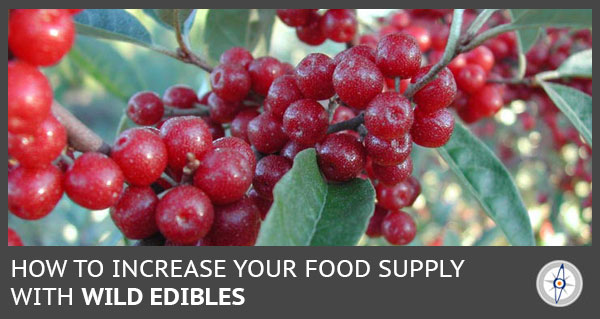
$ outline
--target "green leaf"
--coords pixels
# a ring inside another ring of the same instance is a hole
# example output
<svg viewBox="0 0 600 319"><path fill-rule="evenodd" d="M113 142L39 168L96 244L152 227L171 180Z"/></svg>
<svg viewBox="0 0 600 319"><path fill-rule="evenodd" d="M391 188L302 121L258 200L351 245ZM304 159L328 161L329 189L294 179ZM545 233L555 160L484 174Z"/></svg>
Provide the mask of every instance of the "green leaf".
<svg viewBox="0 0 600 319"><path fill-rule="evenodd" d="M548 95L556 105L571 122L587 142L592 146L592 97L576 89L559 84L541 81L541 85Z"/></svg>
<svg viewBox="0 0 600 319"><path fill-rule="evenodd" d="M520 10L512 10L514 19L512 23L513 25L533 28L550 26L557 27L584 28L592 28L592 9L522 9Z"/></svg>
<svg viewBox="0 0 600 319"><path fill-rule="evenodd" d="M474 197L481 205L486 214L501 228L508 240L513 245L525 246L535 244L531 223L526 208L510 174L495 155L477 138L466 128L461 123L457 122L451 139L445 146L438 148L438 152L446 162L462 184Z"/></svg>
<svg viewBox="0 0 600 319"><path fill-rule="evenodd" d="M355 245L364 233L370 217L374 210L375 192L370 182L362 179L355 179L346 183L336 184L328 184L321 175L317 162L315 149L308 149L299 153L296 157L292 169L279 181L274 190L274 202L261 228L257 241L257 245L268 246L297 246L313 245L342 246Z"/></svg>
<svg viewBox="0 0 600 319"><path fill-rule="evenodd" d="M515 31L517 38L518 62L518 73L517 78L521 79L524 77L526 69L526 59L525 54L533 47L542 31L542 28L534 28L532 29L524 29ZM509 9L509 12L513 20L514 20L528 10L522 9Z"/></svg>
<svg viewBox="0 0 600 319"><path fill-rule="evenodd" d="M85 36L80 36L69 53L71 61L91 76L109 92L122 100L127 101L131 96L137 92L145 89L145 84L132 64L128 61L108 43L99 41Z"/></svg>
<svg viewBox="0 0 600 319"><path fill-rule="evenodd" d="M592 78L592 48L571 55L568 59L564 61L556 71L560 73L560 77L567 77Z"/></svg>
<svg viewBox="0 0 600 319"><path fill-rule="evenodd" d="M144 46L151 46L153 42L150 34L142 24L135 17L124 10L120 9L87 9L74 16L74 19L78 33L99 38L120 41L128 42Z"/></svg>
<svg viewBox="0 0 600 319"><path fill-rule="evenodd" d="M175 16L175 10L178 10L178 18L180 27L185 34L187 34L191 28L192 25L195 18L196 10L194 9L143 9L143 12L165 27L170 29L174 29L176 25Z"/></svg>

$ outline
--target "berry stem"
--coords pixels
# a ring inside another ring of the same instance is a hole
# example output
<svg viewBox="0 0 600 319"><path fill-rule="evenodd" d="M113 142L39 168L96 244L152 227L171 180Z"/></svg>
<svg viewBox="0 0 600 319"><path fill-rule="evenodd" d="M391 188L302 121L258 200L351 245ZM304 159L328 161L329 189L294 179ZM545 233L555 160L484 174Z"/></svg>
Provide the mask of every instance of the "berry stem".
<svg viewBox="0 0 600 319"><path fill-rule="evenodd" d="M360 125L364 122L364 113L360 113L360 114L353 118L349 120L337 123L329 126L327 133L330 134L346 130L357 130Z"/></svg>
<svg viewBox="0 0 600 319"><path fill-rule="evenodd" d="M205 116L209 115L209 111L207 106L203 105L199 105L199 106L194 108L188 109L182 109L170 107L165 107L164 118L179 116L193 115L198 116Z"/></svg>
<svg viewBox="0 0 600 319"><path fill-rule="evenodd" d="M57 102L55 100L52 106L52 111L54 115L66 129L69 143L75 150L82 152L98 152L109 155L111 149L110 145L103 141L101 137L94 132L77 118L69 111Z"/></svg>
<svg viewBox="0 0 600 319"><path fill-rule="evenodd" d="M173 16L175 27L176 37L179 47L177 50L177 54L181 60L187 63L193 64L204 70L209 73L211 73L213 69L208 63L208 62L201 58L192 51L189 47L187 42L184 38L181 28L179 18L179 9L175 9L173 12L174 18Z"/></svg>
<svg viewBox="0 0 600 319"><path fill-rule="evenodd" d="M461 43L467 43L473 39L481 28L487 21L498 9L484 9L475 19L471 24L461 39Z"/></svg>

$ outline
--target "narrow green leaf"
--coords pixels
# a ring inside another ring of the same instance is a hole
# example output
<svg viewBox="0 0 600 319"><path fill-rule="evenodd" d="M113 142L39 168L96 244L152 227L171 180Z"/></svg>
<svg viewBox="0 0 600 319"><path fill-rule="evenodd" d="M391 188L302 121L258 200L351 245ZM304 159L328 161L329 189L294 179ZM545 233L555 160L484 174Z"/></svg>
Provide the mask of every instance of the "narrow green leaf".
<svg viewBox="0 0 600 319"><path fill-rule="evenodd" d="M531 28L548 26L559 27L584 28L592 28L592 9L528 9L526 10L515 10L514 19L512 23L514 25L532 27Z"/></svg>
<svg viewBox="0 0 600 319"><path fill-rule="evenodd" d="M556 71L560 73L560 77L569 77L592 78L592 48L571 55L568 59L564 61Z"/></svg>
<svg viewBox="0 0 600 319"><path fill-rule="evenodd" d="M263 224L256 245L268 246L307 245L355 245L365 231L370 217L374 209L375 192L370 182L358 179L342 184L327 184L320 173L314 148L300 152L296 157L292 169L279 181L274 190L274 202Z"/></svg>
<svg viewBox="0 0 600 319"><path fill-rule="evenodd" d="M120 41L128 42L144 46L152 46L152 39L150 34L142 24L135 17L124 10L120 9L87 9L74 16L74 19L78 33L99 38Z"/></svg>
<svg viewBox="0 0 600 319"><path fill-rule="evenodd" d="M461 183L474 197L481 205L486 214L501 228L508 240L513 245L525 246L535 244L531 223L527 211L520 194L510 174L495 155L477 138L465 127L457 121L451 140L444 146L437 149Z"/></svg>
<svg viewBox="0 0 600 319"><path fill-rule="evenodd" d="M196 13L195 9L143 9L143 12L165 27L170 29L174 29L176 24L174 11L178 10L178 18L180 27L184 33L188 33L192 25Z"/></svg>
<svg viewBox="0 0 600 319"><path fill-rule="evenodd" d="M543 88L555 104L571 122L587 142L592 146L592 97L576 89L559 84L547 82L540 82Z"/></svg>
<svg viewBox="0 0 600 319"><path fill-rule="evenodd" d="M541 34L542 28L534 28L530 29L515 30L515 33L517 37L518 73L517 78L521 79L524 77L526 69L526 59L525 55L531 48L536 42L540 34ZM529 9L508 9L513 21L527 11Z"/></svg>

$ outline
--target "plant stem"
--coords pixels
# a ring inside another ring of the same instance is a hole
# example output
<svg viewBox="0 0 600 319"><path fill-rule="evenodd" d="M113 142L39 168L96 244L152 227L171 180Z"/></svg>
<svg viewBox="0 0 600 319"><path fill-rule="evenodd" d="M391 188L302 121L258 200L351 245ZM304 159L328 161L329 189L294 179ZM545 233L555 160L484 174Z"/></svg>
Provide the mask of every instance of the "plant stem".
<svg viewBox="0 0 600 319"><path fill-rule="evenodd" d="M66 129L69 143L74 149L80 152L100 152L108 155L110 153L111 147L99 136L78 119L70 112L58 103L55 100L52 106L52 112L65 128Z"/></svg>
<svg viewBox="0 0 600 319"><path fill-rule="evenodd" d="M182 34L181 29L179 18L179 9L173 10L176 36L179 47L177 53L181 60L187 63L193 64L199 67L207 72L211 73L213 69L208 63L208 62L196 55L189 47Z"/></svg>
<svg viewBox="0 0 600 319"><path fill-rule="evenodd" d="M356 130L364 121L364 113L360 113L360 114L353 118L349 120L337 123L329 126L327 133L330 134L346 130Z"/></svg>
<svg viewBox="0 0 600 319"><path fill-rule="evenodd" d="M182 109L170 107L165 107L164 117L167 118L177 116L195 115L196 116L205 116L209 115L209 111L207 106L201 105L202 106L188 109Z"/></svg>

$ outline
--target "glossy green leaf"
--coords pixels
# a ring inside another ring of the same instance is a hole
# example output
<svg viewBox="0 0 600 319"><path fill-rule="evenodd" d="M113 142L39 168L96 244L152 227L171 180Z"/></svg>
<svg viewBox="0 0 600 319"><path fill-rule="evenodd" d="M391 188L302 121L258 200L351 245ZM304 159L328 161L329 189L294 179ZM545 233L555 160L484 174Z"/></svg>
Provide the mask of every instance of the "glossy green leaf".
<svg viewBox="0 0 600 319"><path fill-rule="evenodd" d="M487 215L501 228L511 245L526 246L535 244L531 223L527 211L520 194L510 174L490 149L486 146L467 129L461 123L457 122L451 139L445 146L438 148L438 152L443 158L457 177L465 189L469 191L480 204Z"/></svg>
<svg viewBox="0 0 600 319"><path fill-rule="evenodd" d="M74 19L78 33L99 38L133 43L145 46L152 46L152 40L151 36L147 29L138 21L136 17L121 9L87 9L74 16Z"/></svg>
<svg viewBox="0 0 600 319"><path fill-rule="evenodd" d="M531 27L531 28L548 26L559 27L584 28L592 28L592 9L521 9L519 10L513 10L513 25Z"/></svg>
<svg viewBox="0 0 600 319"><path fill-rule="evenodd" d="M592 48L579 52L572 55L560 65L560 67L556 70L560 75L560 77L571 77L588 78L592 78Z"/></svg>
<svg viewBox="0 0 600 319"><path fill-rule="evenodd" d="M144 13L151 17L156 21L162 25L170 29L174 29L176 24L175 15L175 11L177 10L178 12L177 18L179 22L180 27L184 33L188 33L192 26L196 11L195 9L148 9L143 9Z"/></svg>
<svg viewBox="0 0 600 319"><path fill-rule="evenodd" d="M274 202L263 224L256 245L269 246L304 246L308 245L337 246L355 245L366 230L368 221L374 210L375 193L371 183L365 180L356 179L346 183L336 184L328 184L321 175L317 162L315 149L308 149L301 152L296 156L293 167L278 183L274 190Z"/></svg>
<svg viewBox="0 0 600 319"><path fill-rule="evenodd" d="M517 39L518 73L516 77L520 79L524 77L526 69L526 59L525 55L531 48L536 43L539 36L541 34L542 28L534 28L530 29L515 30L515 32ZM522 9L509 9L509 12L513 21L528 10Z"/></svg>
<svg viewBox="0 0 600 319"><path fill-rule="evenodd" d="M547 82L540 82L543 88L555 104L571 122L587 142L592 146L592 97L583 92L576 89L559 84Z"/></svg>

